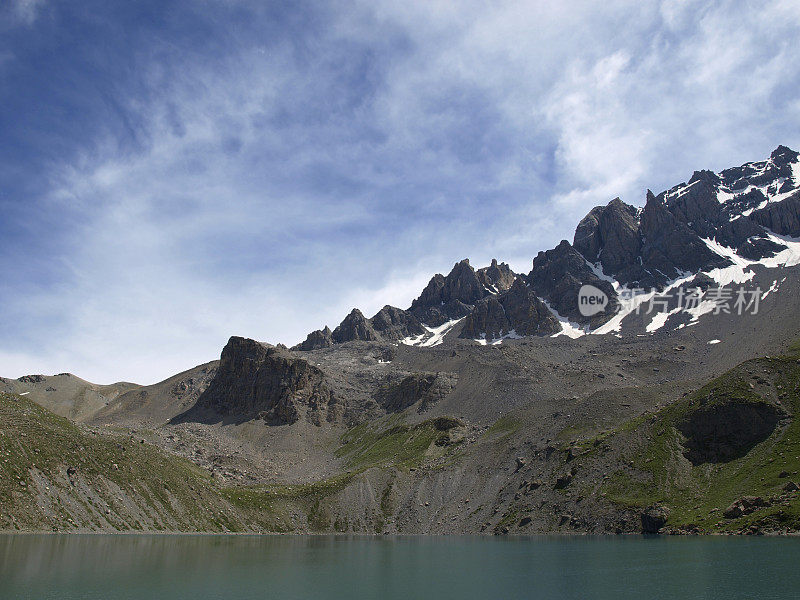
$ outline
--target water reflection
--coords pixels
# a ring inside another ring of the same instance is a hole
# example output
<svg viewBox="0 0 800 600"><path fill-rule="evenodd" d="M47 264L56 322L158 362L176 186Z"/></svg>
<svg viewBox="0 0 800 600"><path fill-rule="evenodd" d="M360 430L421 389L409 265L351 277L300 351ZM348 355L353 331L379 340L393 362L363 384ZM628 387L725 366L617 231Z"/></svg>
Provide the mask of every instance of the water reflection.
<svg viewBox="0 0 800 600"><path fill-rule="evenodd" d="M800 585L800 539L733 538L691 538L669 539L562 537L515 538L447 537L239 536L61 535L0 535L0 598L119 599L160 598L203 600L209 598L503 598L725 598L792 598Z"/></svg>

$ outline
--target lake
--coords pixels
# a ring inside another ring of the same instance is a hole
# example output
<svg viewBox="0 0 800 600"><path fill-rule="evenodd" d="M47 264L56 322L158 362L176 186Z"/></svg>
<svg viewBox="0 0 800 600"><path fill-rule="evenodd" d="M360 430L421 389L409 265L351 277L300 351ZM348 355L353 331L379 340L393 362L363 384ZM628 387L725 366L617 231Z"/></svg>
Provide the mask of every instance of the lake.
<svg viewBox="0 0 800 600"><path fill-rule="evenodd" d="M519 538L464 537L413 537L144 535L0 535L0 599L194 599L393 599L428 598L493 599L679 599L800 598L800 539L751 537L541 537Z"/></svg>

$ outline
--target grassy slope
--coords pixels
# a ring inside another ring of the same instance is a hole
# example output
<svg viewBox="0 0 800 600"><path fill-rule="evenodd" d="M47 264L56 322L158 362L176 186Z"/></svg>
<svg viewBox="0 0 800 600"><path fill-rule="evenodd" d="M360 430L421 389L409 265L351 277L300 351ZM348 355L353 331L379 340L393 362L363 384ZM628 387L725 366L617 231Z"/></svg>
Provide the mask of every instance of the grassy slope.
<svg viewBox="0 0 800 600"><path fill-rule="evenodd" d="M409 469L430 457L441 456L452 450L435 444L451 434L442 430L442 418L412 426L394 422L354 428L343 437L339 453L348 463L348 470L337 476L307 485L220 488L205 471L188 461L173 456L137 439L83 428L22 397L0 393L0 530L153 530L176 531L323 531L347 527L330 521L328 512L335 496L371 468L390 472L394 469ZM379 503L382 512L391 513L389 490L383 490Z"/></svg>
<svg viewBox="0 0 800 600"><path fill-rule="evenodd" d="M243 527L205 472L188 461L166 454L152 446L124 436L100 434L82 428L23 397L0 393L0 529L45 530L87 529L215 531L238 530Z"/></svg>
<svg viewBox="0 0 800 600"><path fill-rule="evenodd" d="M707 532L733 532L743 530L754 524L773 530L800 530L800 495L783 493L782 487L789 481L797 481L800 468L800 420L797 416L800 409L800 353L796 348L786 356L748 361L717 378L696 392L650 417L637 419L610 434L585 442L590 455L606 444L629 448L623 457L628 467L616 471L600 490L612 502L626 507L641 508L657 503L668 506L671 512L667 525L673 529ZM743 457L724 463L705 463L694 466L684 457L683 436L675 426L700 407L726 399L754 403L779 401L791 417L788 422L778 426L770 437L754 447ZM769 499L772 505L735 519L723 518L723 511L737 499L749 495ZM789 478L778 476L783 472L789 472Z"/></svg>

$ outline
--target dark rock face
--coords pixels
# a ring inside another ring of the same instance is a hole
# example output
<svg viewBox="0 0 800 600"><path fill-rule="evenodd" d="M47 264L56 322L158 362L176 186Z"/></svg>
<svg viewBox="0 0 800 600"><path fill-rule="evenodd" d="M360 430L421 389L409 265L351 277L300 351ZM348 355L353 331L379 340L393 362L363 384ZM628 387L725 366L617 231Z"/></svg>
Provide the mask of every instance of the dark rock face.
<svg viewBox="0 0 800 600"><path fill-rule="evenodd" d="M561 330L561 325L558 320L522 279L518 278L507 292L485 298L477 303L472 312L466 317L460 338L475 339L485 336L487 340L498 339L512 331L521 336L536 335L550 335Z"/></svg>
<svg viewBox="0 0 800 600"><path fill-rule="evenodd" d="M792 176L791 164L797 160L798 153L784 146L779 146L772 152L769 161L753 162L737 167L724 170L720 174L723 184L734 191L746 189L750 185L761 187L782 177L792 181L792 185L796 188L800 182L790 180Z"/></svg>
<svg viewBox="0 0 800 600"><path fill-rule="evenodd" d="M334 343L342 343L350 341L376 341L380 339L378 335L371 324L358 309L353 309L351 312L332 333L331 337Z"/></svg>
<svg viewBox="0 0 800 600"><path fill-rule="evenodd" d="M409 312L389 305L386 305L369 320L373 328L383 340L397 340L412 336L417 336L425 333L425 329L416 317Z"/></svg>
<svg viewBox="0 0 800 600"><path fill-rule="evenodd" d="M476 270L476 274L479 280L490 292L497 293L507 290L511 287L514 282L516 276L507 263L500 263L495 259L493 259L490 266Z"/></svg>
<svg viewBox="0 0 800 600"><path fill-rule="evenodd" d="M288 351L246 338L232 337L223 349L216 376L191 411L177 420L188 420L205 412L220 417L243 421L261 418L274 425L290 424L304 418L319 426L324 421L337 421L342 415L344 406L335 396L326 383L324 373L315 366Z"/></svg>
<svg viewBox="0 0 800 600"><path fill-rule="evenodd" d="M711 249L705 240L713 240L747 259L758 260L775 254L784 247L770 239L768 229L781 235L800 236L800 182L794 174L798 153L780 145L766 161L750 163L720 172L695 171L690 179L656 196L648 189L644 209L638 209L617 199L591 210L575 230L573 245L565 241L552 250L538 253L529 276L515 275L507 264L493 260L490 266L475 271L466 259L455 264L449 275L435 274L406 312L387 305L369 321L356 309L332 332L322 330L312 333L296 350L313 350L348 341L393 341L425 333L424 326L437 327L451 320L468 317L461 337L499 336L513 329L521 335L544 335L553 324L536 299L519 288L511 292L516 280L527 284L554 312L592 330L609 320L619 310L620 302L614 289L617 282L628 288L662 289L668 282L690 274L731 265L730 260ZM591 316L580 315L577 293L583 285L592 285L610 298L605 310ZM775 202L776 194L789 194Z"/></svg>
<svg viewBox="0 0 800 600"><path fill-rule="evenodd" d="M786 235L794 237L800 236L800 190L791 196L779 202L769 204L762 209L756 210L751 213L750 218L755 222L781 235Z"/></svg>
<svg viewBox="0 0 800 600"><path fill-rule="evenodd" d="M735 248L739 252L749 258L758 259L772 255L778 247L766 238L764 229L752 219L742 215L742 211L756 207L768 199L758 188L737 197L728 203L722 204L717 200L718 193L724 184L723 179L709 171L700 171L695 173L688 184L679 186L659 195L658 199L664 202L668 210L673 216L701 238L715 239L724 246Z"/></svg>
<svg viewBox="0 0 800 600"><path fill-rule="evenodd" d="M293 347L292 350L310 351L329 347L333 345L332 333L327 325L324 329L311 332L307 337L305 341Z"/></svg>
<svg viewBox="0 0 800 600"><path fill-rule="evenodd" d="M600 218L606 207L601 206L597 206L590 211L579 223L576 229L573 240L573 247L585 257L589 262L596 263L602 244L598 230Z"/></svg>
<svg viewBox="0 0 800 600"><path fill-rule="evenodd" d="M772 255L782 247L769 239L765 227L783 235L800 235L800 182L794 181L792 164L799 154L781 145L772 154L769 160L746 164L717 174L710 171L695 171L688 183L680 184L656 196L648 191L646 204L641 213L617 199L603 207L596 207L581 221L575 232L574 248L592 264L601 263L604 273L631 287L659 288L682 273L727 266L728 260L720 257L703 242L703 238L714 239L724 246L732 248L745 258L756 260ZM767 204L768 197L796 190L798 194L780 201ZM719 198L729 198L722 203Z"/></svg>
<svg viewBox="0 0 800 600"><path fill-rule="evenodd" d="M433 327L439 326L449 320L462 318L468 314L477 301L489 294L471 266L468 259L464 259L455 265L451 271L446 277L438 274L433 277L418 298L413 301L409 311L423 323Z"/></svg>
<svg viewBox="0 0 800 600"><path fill-rule="evenodd" d="M652 534L658 533L666 524L669 517L670 511L666 506L660 505L652 505L645 510L641 516L642 532Z"/></svg>
<svg viewBox="0 0 800 600"><path fill-rule="evenodd" d="M533 262L533 268L528 277L530 285L536 294L548 302L560 315L568 318L572 321L596 327L610 318L619 309L619 302L612 285L607 281L600 279L588 265L586 259L564 239L555 249L539 253ZM580 312L578 306L578 295L581 285L592 285L603 291L610 299L605 311L591 317L584 317Z"/></svg>
<svg viewBox="0 0 800 600"><path fill-rule="evenodd" d="M785 413L775 406L764 402L750 402L734 399L722 402L715 402L699 408L678 425L679 430L686 438L684 455L694 464L728 462L745 455L750 449L770 436Z"/></svg>
<svg viewBox="0 0 800 600"><path fill-rule="evenodd" d="M399 380L390 383L376 392L376 401L388 412L399 412L411 406L418 405L417 412L423 412L447 396L455 387L457 380L457 375L449 373L415 373L406 376Z"/></svg>
<svg viewBox="0 0 800 600"><path fill-rule="evenodd" d="M669 280L675 278L683 271L694 271L704 268L727 265L728 261L716 254L686 225L669 212L663 203L648 192L648 199L641 216L641 224L640 228L643 240L641 265L635 266L627 270L629 281L647 287L660 287Z"/></svg>
<svg viewBox="0 0 800 600"><path fill-rule="evenodd" d="M616 273L633 263L640 253L641 245L638 228L638 210L616 198L605 207L596 207L581 222L576 230L574 240L574 248L592 263L601 262L604 273Z"/></svg>

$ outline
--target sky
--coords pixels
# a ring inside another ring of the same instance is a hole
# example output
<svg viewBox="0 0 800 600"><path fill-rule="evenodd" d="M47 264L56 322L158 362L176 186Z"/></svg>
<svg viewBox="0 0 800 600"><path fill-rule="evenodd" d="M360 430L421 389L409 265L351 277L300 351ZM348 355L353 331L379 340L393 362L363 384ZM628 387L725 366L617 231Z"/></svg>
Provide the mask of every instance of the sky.
<svg viewBox="0 0 800 600"><path fill-rule="evenodd" d="M779 143L800 150L800 3L795 0L752 2L665 1L426 1L278 2L241 0L149 1L7 0L0 5L0 375L71 372L99 384L122 380L149 384L217 357L231 334L292 345L326 324L333 327L355 306L370 316L386 303L406 308L432 275L467 257L476 268L496 258L526 273L534 255L571 237L582 215L615 197L642 206L648 187L657 193L689 178L695 169L720 169L767 157Z"/></svg>

